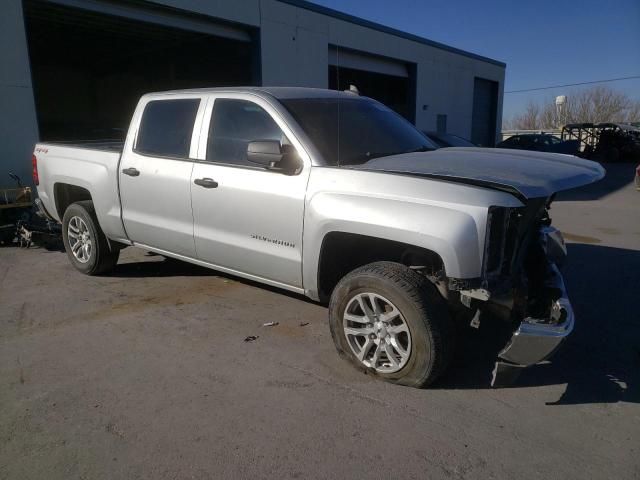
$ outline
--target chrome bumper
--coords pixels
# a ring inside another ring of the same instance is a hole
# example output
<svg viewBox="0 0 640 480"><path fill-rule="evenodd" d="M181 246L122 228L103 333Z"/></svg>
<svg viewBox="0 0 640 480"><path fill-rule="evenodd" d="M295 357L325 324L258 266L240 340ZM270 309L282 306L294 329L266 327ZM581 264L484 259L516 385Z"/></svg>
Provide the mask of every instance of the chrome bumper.
<svg viewBox="0 0 640 480"><path fill-rule="evenodd" d="M561 296L555 303L554 308L559 315L560 321L554 324L548 319L525 318L508 343L498 356L500 360L507 362L515 367L525 367L541 362L553 354L564 340L573 330L575 321L574 313L565 288L563 278L556 266L552 264L551 269L552 273L549 283L561 291Z"/></svg>

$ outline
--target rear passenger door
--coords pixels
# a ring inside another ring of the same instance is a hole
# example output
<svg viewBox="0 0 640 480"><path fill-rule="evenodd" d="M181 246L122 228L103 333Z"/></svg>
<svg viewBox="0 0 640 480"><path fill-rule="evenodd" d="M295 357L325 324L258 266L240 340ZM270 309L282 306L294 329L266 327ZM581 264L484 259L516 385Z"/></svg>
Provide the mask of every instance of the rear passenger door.
<svg viewBox="0 0 640 480"><path fill-rule="evenodd" d="M231 94L225 96L219 95L210 99L203 119L198 163L195 164L192 176L192 198L196 251L199 259L250 278L255 278L273 285L298 288L302 287L302 231L306 186L310 170L310 160L274 107L260 98L249 95ZM250 163L247 159L247 146L250 141L277 140L296 149L302 166L296 174L288 175Z"/></svg>
<svg viewBox="0 0 640 480"><path fill-rule="evenodd" d="M139 124L136 132L129 132L132 144L125 146L119 174L123 222L129 239L136 243L188 257L195 257L195 248L193 236L193 219L191 205L191 175L198 146L196 123L200 121L204 105L200 97L192 95L149 98L146 103L141 102L132 124Z"/></svg>

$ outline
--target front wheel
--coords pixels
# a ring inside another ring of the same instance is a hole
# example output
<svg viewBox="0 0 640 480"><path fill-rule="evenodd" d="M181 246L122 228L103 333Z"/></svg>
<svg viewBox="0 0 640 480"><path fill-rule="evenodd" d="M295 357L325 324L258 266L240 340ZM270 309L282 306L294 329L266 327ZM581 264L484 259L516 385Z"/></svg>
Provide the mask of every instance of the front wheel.
<svg viewBox="0 0 640 480"><path fill-rule="evenodd" d="M338 352L358 368L374 374L390 382L416 387L430 385L445 369L453 352L453 327L446 303L433 284L423 276L403 265L390 262L376 262L359 268L345 276L334 289L329 306L329 317L331 333Z"/></svg>
<svg viewBox="0 0 640 480"><path fill-rule="evenodd" d="M62 227L63 241L67 254L73 266L79 271L88 275L96 275L104 273L110 270L116 265L119 255L119 249L110 247L106 237L100 228L92 201L82 201L73 204L68 207L63 217Z"/></svg>

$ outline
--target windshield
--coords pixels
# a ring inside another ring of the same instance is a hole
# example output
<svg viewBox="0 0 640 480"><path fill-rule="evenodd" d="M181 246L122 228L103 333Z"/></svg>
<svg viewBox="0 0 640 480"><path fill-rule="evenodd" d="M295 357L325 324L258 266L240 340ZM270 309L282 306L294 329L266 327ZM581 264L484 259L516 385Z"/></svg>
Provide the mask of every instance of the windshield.
<svg viewBox="0 0 640 480"><path fill-rule="evenodd" d="M361 164L375 158L410 152L433 150L438 148L412 125L399 115L378 102L365 98L356 97L352 98L307 98L281 99L282 103L301 126L324 158L329 166L345 166Z"/></svg>

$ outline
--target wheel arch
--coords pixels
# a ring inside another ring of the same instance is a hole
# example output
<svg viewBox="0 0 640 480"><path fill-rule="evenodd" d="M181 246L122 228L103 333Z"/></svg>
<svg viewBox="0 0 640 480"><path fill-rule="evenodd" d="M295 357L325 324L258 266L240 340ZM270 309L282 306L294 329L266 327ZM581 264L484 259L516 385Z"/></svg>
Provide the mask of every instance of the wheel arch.
<svg viewBox="0 0 640 480"><path fill-rule="evenodd" d="M77 185L59 182L54 184L54 205L59 218L62 222L66 209L72 204L81 201L87 201L85 200L93 201L93 197L88 189Z"/></svg>
<svg viewBox="0 0 640 480"><path fill-rule="evenodd" d="M333 290L341 278L354 269L377 261L387 261L399 263L409 267L423 267L426 272L435 275L445 275L445 267L442 257L434 250L393 240L342 231L330 231L323 237L319 253L316 283L318 299L322 302L327 302Z"/></svg>

